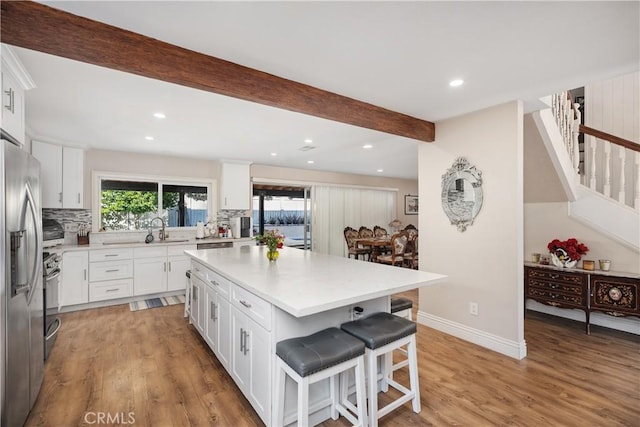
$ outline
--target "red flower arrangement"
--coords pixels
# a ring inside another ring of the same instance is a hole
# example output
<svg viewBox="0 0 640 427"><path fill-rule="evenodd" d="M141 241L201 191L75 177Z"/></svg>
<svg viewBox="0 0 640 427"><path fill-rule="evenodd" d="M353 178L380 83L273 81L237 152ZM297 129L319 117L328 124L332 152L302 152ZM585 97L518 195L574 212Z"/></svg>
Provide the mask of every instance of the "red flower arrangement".
<svg viewBox="0 0 640 427"><path fill-rule="evenodd" d="M580 243L574 238L570 238L565 241L560 241L559 239L555 239L548 243L547 247L550 253L555 254L562 262L571 261L577 261L581 259L581 256L587 253L589 249L585 244Z"/></svg>

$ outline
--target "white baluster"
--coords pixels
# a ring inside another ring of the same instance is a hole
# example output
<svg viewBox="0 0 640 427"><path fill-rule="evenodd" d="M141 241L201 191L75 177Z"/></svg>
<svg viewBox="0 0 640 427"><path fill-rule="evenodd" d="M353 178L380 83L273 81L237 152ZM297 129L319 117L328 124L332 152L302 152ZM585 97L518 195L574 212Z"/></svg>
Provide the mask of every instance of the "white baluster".
<svg viewBox="0 0 640 427"><path fill-rule="evenodd" d="M604 141L604 153L605 157L604 162L604 179L603 194L608 197L612 196L611 195L611 143L608 141Z"/></svg>
<svg viewBox="0 0 640 427"><path fill-rule="evenodd" d="M597 142L596 138L592 136L588 136L589 147L590 151L589 174L589 189L596 191L596 170L597 166L596 161L596 154Z"/></svg>
<svg viewBox="0 0 640 427"><path fill-rule="evenodd" d="M626 193L625 172L626 150L623 146L618 146L619 152L620 165L619 182L619 186L618 201L624 204L626 201Z"/></svg>
<svg viewBox="0 0 640 427"><path fill-rule="evenodd" d="M640 210L640 152L634 152L635 163L635 167L636 171L635 175L634 194L634 207L636 210Z"/></svg>

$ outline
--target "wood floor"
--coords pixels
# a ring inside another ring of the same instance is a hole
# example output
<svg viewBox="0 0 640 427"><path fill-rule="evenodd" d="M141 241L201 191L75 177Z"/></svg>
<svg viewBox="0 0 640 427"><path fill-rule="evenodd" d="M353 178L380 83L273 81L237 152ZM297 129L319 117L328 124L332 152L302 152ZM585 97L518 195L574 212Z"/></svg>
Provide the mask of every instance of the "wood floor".
<svg viewBox="0 0 640 427"><path fill-rule="evenodd" d="M409 404L381 419L380 426L603 426L640 426L640 338L594 326L591 337L584 334L582 324L528 311L525 326L529 357L520 362L418 324L418 343L422 410L420 414L413 413ZM64 426L95 425L100 412L125 421L121 425L131 424L130 413L138 426L262 426L261 421L200 337L182 316L183 307L179 305L134 312L129 311L128 305L62 314L63 324L56 344L45 369L45 380L37 402L27 422L27 426ZM349 424L341 420L325 422L322 426L344 426ZM403 382L407 375L400 371L396 377Z"/></svg>

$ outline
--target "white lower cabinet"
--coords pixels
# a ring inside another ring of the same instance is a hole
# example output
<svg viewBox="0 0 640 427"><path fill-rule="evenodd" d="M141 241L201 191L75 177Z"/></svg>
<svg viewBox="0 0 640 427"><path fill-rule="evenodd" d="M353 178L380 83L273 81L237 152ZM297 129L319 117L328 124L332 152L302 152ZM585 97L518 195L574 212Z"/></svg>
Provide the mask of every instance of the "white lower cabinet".
<svg viewBox="0 0 640 427"><path fill-rule="evenodd" d="M231 306L231 372L232 376L259 415L264 420L269 420L271 416L271 355L270 333L234 306Z"/></svg>
<svg viewBox="0 0 640 427"><path fill-rule="evenodd" d="M205 284L201 279L194 275L191 276L190 306L190 320L204 337L204 319L205 315L204 310L204 306L206 301L205 288Z"/></svg>
<svg viewBox="0 0 640 427"><path fill-rule="evenodd" d="M229 365L230 355L230 344L229 340L230 332L230 304L228 300L221 295L210 285L206 285L206 304L205 339L208 343L222 365L227 369Z"/></svg>
<svg viewBox="0 0 640 427"><path fill-rule="evenodd" d="M195 325L218 359L234 380L263 421L269 426L271 419L271 372L272 366L271 343L272 305L231 282L215 272L196 262L191 263L191 323ZM199 327L201 321L205 328Z"/></svg>
<svg viewBox="0 0 640 427"><path fill-rule="evenodd" d="M165 257L134 259L134 296L164 292L167 290L167 258Z"/></svg>
<svg viewBox="0 0 640 427"><path fill-rule="evenodd" d="M89 255L87 251L73 251L69 252L65 252L62 257L62 272L60 300L60 305L65 306L88 303L89 301L89 281L88 276L89 262Z"/></svg>
<svg viewBox="0 0 640 427"><path fill-rule="evenodd" d="M133 295L133 287L134 265L132 258L133 253L131 248L113 248L109 249L91 250L89 254L89 302L94 302L120 298L129 297Z"/></svg>
<svg viewBox="0 0 640 427"><path fill-rule="evenodd" d="M185 289L186 273L190 265L190 260L185 256L170 256L168 259L167 291L183 290Z"/></svg>

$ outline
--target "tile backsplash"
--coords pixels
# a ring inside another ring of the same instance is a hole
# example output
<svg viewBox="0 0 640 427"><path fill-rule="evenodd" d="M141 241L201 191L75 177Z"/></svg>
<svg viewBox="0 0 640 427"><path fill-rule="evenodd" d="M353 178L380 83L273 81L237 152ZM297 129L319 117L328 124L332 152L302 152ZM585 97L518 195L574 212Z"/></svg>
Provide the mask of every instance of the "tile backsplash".
<svg viewBox="0 0 640 427"><path fill-rule="evenodd" d="M80 224L88 224L90 230L92 221L91 209L63 209L43 208L42 213L43 218L56 220L62 224L65 230L65 244L75 244L77 240L76 233Z"/></svg>

